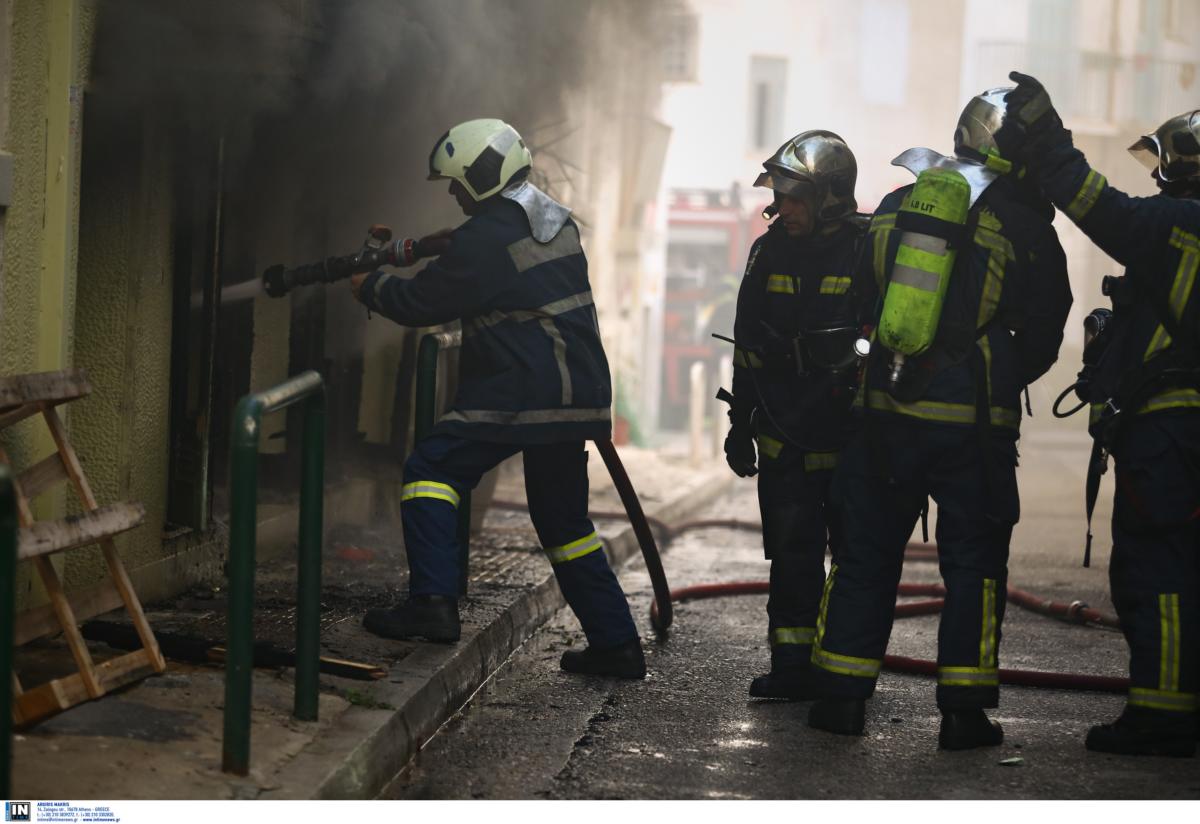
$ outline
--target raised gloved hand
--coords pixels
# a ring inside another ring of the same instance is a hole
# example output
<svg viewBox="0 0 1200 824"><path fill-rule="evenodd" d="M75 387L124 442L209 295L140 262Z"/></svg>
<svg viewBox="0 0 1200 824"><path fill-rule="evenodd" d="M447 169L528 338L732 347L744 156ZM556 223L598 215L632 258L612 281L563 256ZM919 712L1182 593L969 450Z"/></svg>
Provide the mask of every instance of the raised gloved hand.
<svg viewBox="0 0 1200 824"><path fill-rule="evenodd" d="M751 428L747 423L733 422L724 443L724 450L728 466L741 478L752 477L758 473L756 465L757 457Z"/></svg>
<svg viewBox="0 0 1200 824"><path fill-rule="evenodd" d="M1038 80L1028 75L1013 71L1008 77L1016 83L1016 88L1004 95L1008 110L1004 124L993 137L1003 157L1028 163L1030 158L1046 148L1070 140L1070 134L1065 128L1046 90Z"/></svg>

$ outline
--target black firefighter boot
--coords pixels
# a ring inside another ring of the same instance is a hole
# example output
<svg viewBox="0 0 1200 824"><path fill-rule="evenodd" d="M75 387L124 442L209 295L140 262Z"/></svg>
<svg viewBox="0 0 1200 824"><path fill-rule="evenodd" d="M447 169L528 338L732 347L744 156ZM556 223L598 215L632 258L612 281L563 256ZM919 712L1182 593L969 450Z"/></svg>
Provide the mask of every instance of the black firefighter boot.
<svg viewBox="0 0 1200 824"><path fill-rule="evenodd" d="M1088 732L1085 743L1087 750L1127 755L1152 755L1178 757L1193 757L1196 753L1198 729L1194 714L1191 718L1184 714L1127 706L1121 714L1113 723L1094 726Z"/></svg>
<svg viewBox="0 0 1200 824"><path fill-rule="evenodd" d="M461 629L456 597L441 595L414 595L390 608L380 608L368 610L363 618L363 626L373 634L392 639L423 638L429 641L443 643L453 643L460 639Z"/></svg>
<svg viewBox="0 0 1200 824"><path fill-rule="evenodd" d="M999 723L988 718L983 709L964 709L960 710L942 710L942 717L939 735L939 748L949 750L965 750L979 747L1000 745L1003 740L1003 730Z"/></svg>
<svg viewBox="0 0 1200 824"><path fill-rule="evenodd" d="M810 709L808 716L808 727L837 734L859 736L863 735L865 724L865 699L822 699L815 702Z"/></svg>
<svg viewBox="0 0 1200 824"><path fill-rule="evenodd" d="M564 671L573 673L635 680L644 678L646 674L645 661L639 638L635 638L627 643L614 647L599 649L590 646L580 651L565 651L560 661L560 668Z"/></svg>
<svg viewBox="0 0 1200 824"><path fill-rule="evenodd" d="M776 699L796 701L814 701L819 695L811 676L811 664L806 660L784 660L777 652L773 650L771 671L767 674L754 677L749 688L749 696L756 698Z"/></svg>

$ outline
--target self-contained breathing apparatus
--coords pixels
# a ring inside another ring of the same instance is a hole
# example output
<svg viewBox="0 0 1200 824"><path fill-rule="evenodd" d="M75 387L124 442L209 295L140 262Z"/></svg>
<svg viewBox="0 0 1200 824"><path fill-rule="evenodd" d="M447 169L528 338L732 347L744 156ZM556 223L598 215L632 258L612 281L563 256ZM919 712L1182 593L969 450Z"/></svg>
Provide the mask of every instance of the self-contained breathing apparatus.
<svg viewBox="0 0 1200 824"><path fill-rule="evenodd" d="M945 157L930 149L916 148L903 152L892 164L905 167L918 177L896 215L896 228L902 234L886 280L876 340L891 356L886 385L888 393L901 402L914 402L923 395L938 368L952 354L935 349L947 292L959 250L971 242L972 227L971 212L977 200L998 175L997 171L969 160Z"/></svg>
<svg viewBox="0 0 1200 824"><path fill-rule="evenodd" d="M1113 309L1096 308L1084 320L1084 345L1081 369L1074 383L1063 391L1054 402L1053 413L1058 418L1069 417L1085 407L1090 407L1089 429L1093 442L1088 468L1085 491L1087 530L1083 566L1089 567L1093 535L1091 524L1102 475L1106 473L1109 455L1120 439L1125 423L1155 395L1172 388L1200 388L1200 351L1196 330L1181 324L1161 301L1153 301L1156 317L1170 336L1175 345L1148 359L1138 369L1124 370L1115 386L1101 384L1095 379L1120 333L1124 319L1131 311L1136 298L1126 277L1104 276L1101 292L1112 300ZM1065 413L1060 410L1061 403L1072 392L1081 402Z"/></svg>

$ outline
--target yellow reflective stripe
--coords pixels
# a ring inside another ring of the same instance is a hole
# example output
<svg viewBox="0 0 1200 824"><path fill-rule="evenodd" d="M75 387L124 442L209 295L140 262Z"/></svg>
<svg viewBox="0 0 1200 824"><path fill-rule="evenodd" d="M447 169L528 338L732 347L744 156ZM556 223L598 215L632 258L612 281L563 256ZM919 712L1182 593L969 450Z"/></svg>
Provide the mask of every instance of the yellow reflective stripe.
<svg viewBox="0 0 1200 824"><path fill-rule="evenodd" d="M779 627L772 630L770 634L770 642L771 646L786 645L811 645L815 639L816 629L812 627Z"/></svg>
<svg viewBox="0 0 1200 824"><path fill-rule="evenodd" d="M992 381L991 377L992 361L992 353L990 347L990 340L987 333L978 339L977 343L982 353L984 360L984 368L987 396L989 403L992 396Z"/></svg>
<svg viewBox="0 0 1200 824"><path fill-rule="evenodd" d="M1176 321L1181 321L1193 291L1198 269L1200 269L1200 238L1175 227L1169 241L1170 245L1180 249L1182 253L1169 296L1169 309ZM1144 357L1148 359L1153 355L1170 345L1172 338L1161 323L1155 331Z"/></svg>
<svg viewBox="0 0 1200 824"><path fill-rule="evenodd" d="M1159 690L1169 692L1177 692L1179 688L1180 648L1180 634L1179 595L1175 593L1158 595L1160 618L1160 667Z"/></svg>
<svg viewBox="0 0 1200 824"><path fill-rule="evenodd" d="M771 293L790 294L795 294L797 291L795 278L789 275L773 274L768 276L767 287L767 291Z"/></svg>
<svg viewBox="0 0 1200 824"><path fill-rule="evenodd" d="M1094 170L1090 170L1082 186L1066 210L1069 217L1075 221L1082 220L1090 211L1097 201L1106 183L1105 177Z"/></svg>
<svg viewBox="0 0 1200 824"><path fill-rule="evenodd" d="M982 599L982 613L979 663L981 668L995 669L997 662L996 583L995 579L984 578L983 582Z"/></svg>
<svg viewBox="0 0 1200 824"><path fill-rule="evenodd" d="M1200 708L1200 703L1196 694L1183 692L1130 687L1127 701L1129 705L1167 711L1193 712Z"/></svg>
<svg viewBox="0 0 1200 824"><path fill-rule="evenodd" d="M897 401L884 390L869 390L869 403L872 408L904 415L924 420L942 423L971 424L975 422L975 405L927 401L904 403ZM1020 421L1020 411L992 406L990 412L992 425L1019 429Z"/></svg>
<svg viewBox="0 0 1200 824"><path fill-rule="evenodd" d="M1006 260L1004 254L993 250L989 255L984 285L981 296L976 328L981 329L993 318L1000 302L1005 274Z"/></svg>
<svg viewBox="0 0 1200 824"><path fill-rule="evenodd" d="M827 276L822 279L820 286L820 294L825 295L837 295L844 294L848 291L851 284L851 278L847 276Z"/></svg>
<svg viewBox="0 0 1200 824"><path fill-rule="evenodd" d="M878 287L882 290L884 285L886 262L886 255L891 232L894 228L896 216L894 212L889 214L875 217L872 221L870 231L873 243L873 270Z"/></svg>
<svg viewBox="0 0 1200 824"><path fill-rule="evenodd" d="M969 687L998 686L999 682L998 669L994 667L944 667L938 666L937 684L944 686L965 686Z"/></svg>
<svg viewBox="0 0 1200 824"><path fill-rule="evenodd" d="M1200 408L1200 391L1193 389L1177 389L1167 391L1155 396L1137 410L1137 414L1153 412L1179 408Z"/></svg>
<svg viewBox="0 0 1200 824"><path fill-rule="evenodd" d="M588 535L565 545L553 547L546 547L544 550L552 564L564 563L585 556L602 548L602 542L595 531Z"/></svg>
<svg viewBox="0 0 1200 824"><path fill-rule="evenodd" d="M1099 422L1107 405L1106 403L1100 402L1096 403L1091 403L1089 411L1089 426L1093 426Z"/></svg>
<svg viewBox="0 0 1200 824"><path fill-rule="evenodd" d="M838 452L827 452L821 453L815 452L805 453L804 462L805 471L812 471L829 470L833 469L837 466L838 458Z"/></svg>
<svg viewBox="0 0 1200 824"><path fill-rule="evenodd" d="M765 435L759 434L756 437L760 453L765 456L772 459L777 459L784 445L781 441L775 439Z"/></svg>
<svg viewBox="0 0 1200 824"><path fill-rule="evenodd" d="M837 570L837 564L831 564L830 572L825 582L819 607L817 623L817 633L815 641L815 646L819 647L823 640L826 622L828 602L833 585Z"/></svg>
<svg viewBox="0 0 1200 824"><path fill-rule="evenodd" d="M1000 222L996 221L996 228L986 227L982 225L977 228L973 239L976 245L998 254L1005 260L1015 260L1016 256L1012 243L998 231Z"/></svg>
<svg viewBox="0 0 1200 824"><path fill-rule="evenodd" d="M733 359L733 365L745 368L761 368L763 364L760 358L755 354L739 347L735 347Z"/></svg>
<svg viewBox="0 0 1200 824"><path fill-rule="evenodd" d="M828 671L838 674L874 679L879 676L882 665L882 659L869 659L842 655L830 652L815 645L812 654L812 663Z"/></svg>
<svg viewBox="0 0 1200 824"><path fill-rule="evenodd" d="M432 481L418 481L402 485L402 502L420 498L428 498L445 501L457 508L460 502L460 495L450 485Z"/></svg>

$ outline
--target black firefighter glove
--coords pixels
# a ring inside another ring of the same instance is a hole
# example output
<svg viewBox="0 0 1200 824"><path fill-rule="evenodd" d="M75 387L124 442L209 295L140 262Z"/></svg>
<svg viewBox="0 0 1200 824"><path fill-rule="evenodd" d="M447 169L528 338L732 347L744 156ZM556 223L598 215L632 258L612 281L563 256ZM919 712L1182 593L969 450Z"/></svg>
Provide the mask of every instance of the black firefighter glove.
<svg viewBox="0 0 1200 824"><path fill-rule="evenodd" d="M724 443L724 450L727 462L734 473L743 478L752 477L757 474L756 462L757 458L752 427L748 418L736 416L731 409L730 414L731 426Z"/></svg>
<svg viewBox="0 0 1200 824"><path fill-rule="evenodd" d="M1018 85L1005 95L1007 110L1003 126L993 136L1002 157L1013 159L1027 166L1036 164L1037 159L1049 149L1071 140L1070 132L1065 129L1061 119L1043 85L1033 77L1014 71L1008 76Z"/></svg>

